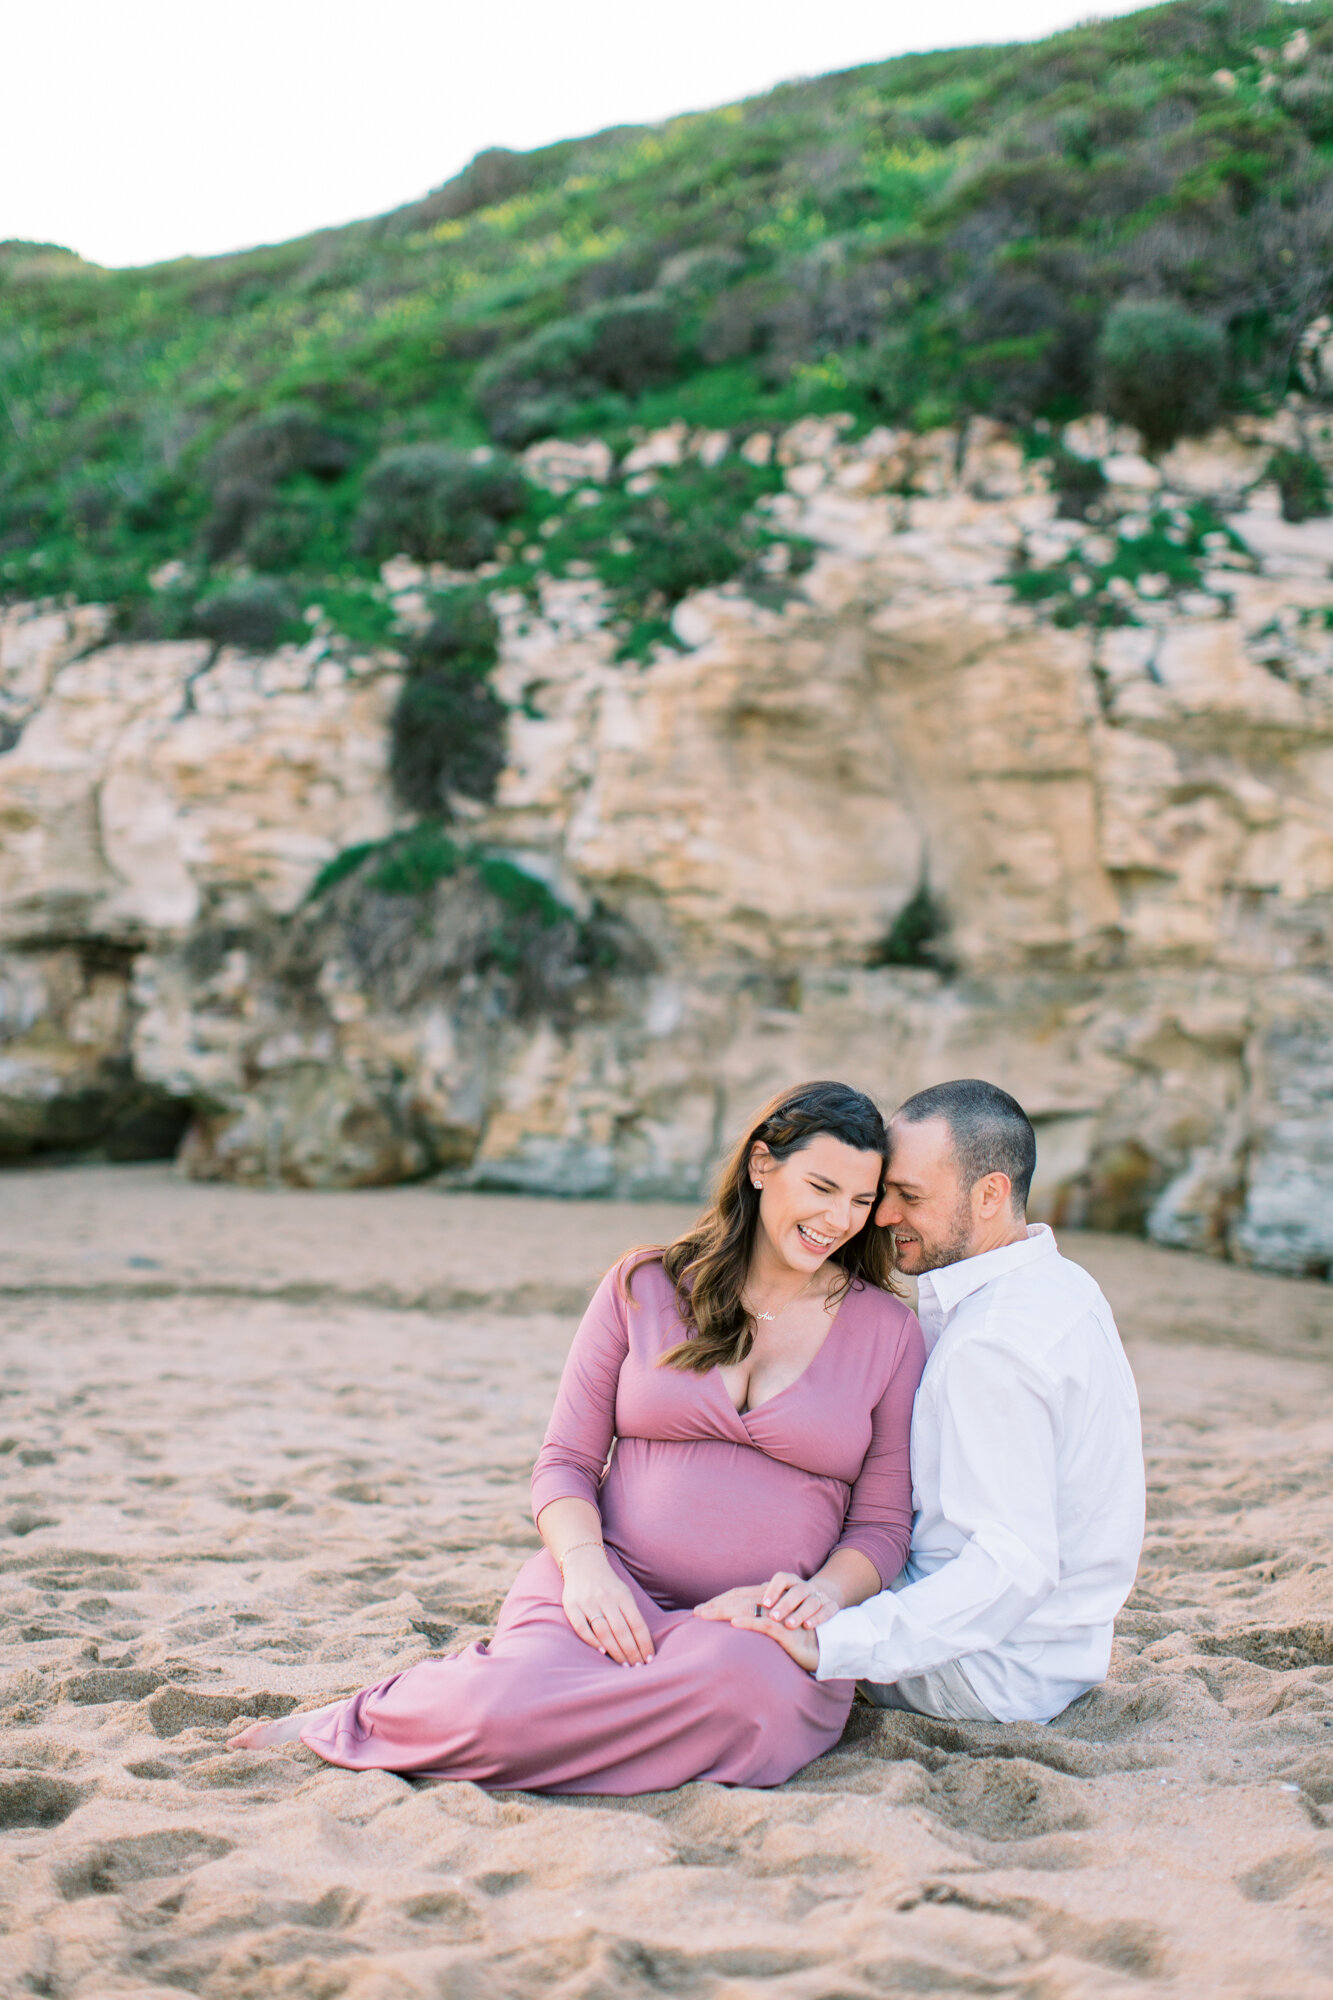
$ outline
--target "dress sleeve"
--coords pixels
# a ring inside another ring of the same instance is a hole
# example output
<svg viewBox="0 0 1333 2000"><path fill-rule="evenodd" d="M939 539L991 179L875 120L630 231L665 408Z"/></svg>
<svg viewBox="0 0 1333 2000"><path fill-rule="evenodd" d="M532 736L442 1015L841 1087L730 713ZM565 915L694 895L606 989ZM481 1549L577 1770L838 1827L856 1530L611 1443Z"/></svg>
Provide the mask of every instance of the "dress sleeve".
<svg viewBox="0 0 1333 2000"><path fill-rule="evenodd" d="M897 1356L891 1377L872 1413L871 1440L859 1474L852 1488L842 1534L835 1552L854 1548L871 1562L886 1589L903 1568L909 1550L913 1515L910 1457L910 1430L915 1395L925 1361L924 1341L916 1315L908 1311L901 1329Z"/></svg>
<svg viewBox="0 0 1333 2000"><path fill-rule="evenodd" d="M550 1422L534 1466L531 1489L534 1519L554 1500L573 1497L597 1505L599 1488L614 1436L614 1418L620 1370L628 1350L627 1305L621 1285L621 1266L615 1267L603 1278L579 1325L565 1363Z"/></svg>

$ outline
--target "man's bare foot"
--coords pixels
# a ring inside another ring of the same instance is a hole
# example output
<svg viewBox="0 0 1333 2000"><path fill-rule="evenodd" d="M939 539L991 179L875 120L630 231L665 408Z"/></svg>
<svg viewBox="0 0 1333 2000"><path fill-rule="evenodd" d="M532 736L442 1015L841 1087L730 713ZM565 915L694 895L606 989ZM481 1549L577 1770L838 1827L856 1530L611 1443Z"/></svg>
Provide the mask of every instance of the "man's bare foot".
<svg viewBox="0 0 1333 2000"><path fill-rule="evenodd" d="M303 1731L316 1721L332 1713L343 1705L339 1700L312 1711L297 1712L279 1719L257 1722L226 1741L230 1750L267 1748L298 1741Z"/></svg>

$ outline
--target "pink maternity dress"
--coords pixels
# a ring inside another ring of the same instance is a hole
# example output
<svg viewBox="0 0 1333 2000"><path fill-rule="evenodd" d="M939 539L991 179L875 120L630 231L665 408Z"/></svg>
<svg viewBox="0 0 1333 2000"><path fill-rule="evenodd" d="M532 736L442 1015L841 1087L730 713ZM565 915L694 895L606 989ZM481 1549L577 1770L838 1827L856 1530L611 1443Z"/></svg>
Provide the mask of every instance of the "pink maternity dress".
<svg viewBox="0 0 1333 2000"><path fill-rule="evenodd" d="M915 1316L900 1301L868 1287L847 1293L818 1352L798 1381L747 1413L738 1413L716 1368L703 1376L656 1365L659 1355L683 1336L671 1285L657 1262L638 1267L629 1300L618 1268L602 1282L574 1338L532 1484L534 1514L563 1496L584 1499L599 1507L609 1559L633 1591L656 1651L644 1666L620 1666L579 1640L565 1617L559 1568L545 1549L525 1564L506 1598L494 1638L451 1659L427 1660L359 1693L305 1731L301 1740L334 1765L470 1780L491 1788L622 1795L670 1789L697 1778L759 1787L778 1784L838 1741L855 1684L816 1681L767 1636L692 1617L692 1607L731 1586L762 1583L780 1568L811 1576L835 1549L858 1549L888 1585L904 1564L912 1522L908 1427L924 1349Z"/></svg>

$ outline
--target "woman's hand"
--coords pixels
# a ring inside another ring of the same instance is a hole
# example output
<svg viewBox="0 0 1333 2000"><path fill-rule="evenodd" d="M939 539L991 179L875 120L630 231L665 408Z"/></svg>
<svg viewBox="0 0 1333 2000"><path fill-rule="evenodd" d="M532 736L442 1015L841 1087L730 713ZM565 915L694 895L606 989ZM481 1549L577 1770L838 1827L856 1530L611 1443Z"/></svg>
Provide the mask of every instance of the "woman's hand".
<svg viewBox="0 0 1333 2000"><path fill-rule="evenodd" d="M694 1608L695 1615L710 1619L734 1622L743 1617L767 1616L791 1629L811 1629L824 1622L842 1608L841 1602L827 1586L814 1579L808 1581L791 1572L778 1572L766 1583L736 1587Z"/></svg>
<svg viewBox="0 0 1333 2000"><path fill-rule="evenodd" d="M615 1572L599 1545L572 1550L565 1559L562 1606L573 1630L582 1641L622 1665L645 1664L655 1656L652 1640L631 1588Z"/></svg>

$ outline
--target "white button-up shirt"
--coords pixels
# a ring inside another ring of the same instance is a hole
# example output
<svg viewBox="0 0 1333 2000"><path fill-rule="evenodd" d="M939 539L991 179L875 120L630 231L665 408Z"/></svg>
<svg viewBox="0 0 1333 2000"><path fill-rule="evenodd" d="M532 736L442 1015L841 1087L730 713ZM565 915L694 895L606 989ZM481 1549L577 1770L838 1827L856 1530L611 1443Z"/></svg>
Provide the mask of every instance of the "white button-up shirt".
<svg viewBox="0 0 1333 2000"><path fill-rule="evenodd" d="M839 1613L818 1629L820 1679L864 1678L886 1684L958 1661L983 1705L999 1720L1050 1719L1106 1674L1115 1617L1132 1587L1143 1537L1145 1490L1137 1392L1109 1306L1091 1276L1059 1254L1052 1231L1036 1225L1027 1238L923 1275L918 1310L929 1354L914 1409L911 1439L915 1515L909 1561L895 1588Z"/></svg>

